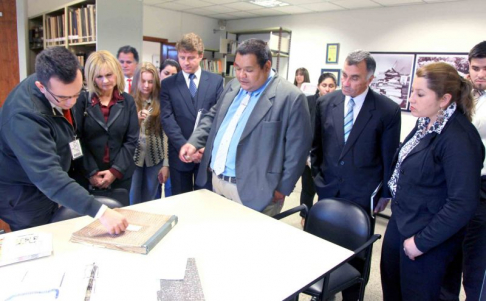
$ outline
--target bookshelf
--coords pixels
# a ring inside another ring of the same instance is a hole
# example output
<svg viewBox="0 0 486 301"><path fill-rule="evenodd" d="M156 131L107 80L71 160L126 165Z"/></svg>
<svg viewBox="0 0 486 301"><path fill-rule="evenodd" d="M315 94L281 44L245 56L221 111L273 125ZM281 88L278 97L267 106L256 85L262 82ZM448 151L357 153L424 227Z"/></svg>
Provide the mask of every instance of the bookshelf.
<svg viewBox="0 0 486 301"><path fill-rule="evenodd" d="M272 53L272 67L278 72L280 76L284 76L288 79L289 67L288 61L290 57L291 39L292 31L281 27L274 27L276 28L257 29L253 30L231 31L226 33L226 39L221 39L220 50L226 50L227 55L231 54L232 50L236 48L239 42L252 38L257 38L266 41Z"/></svg>
<svg viewBox="0 0 486 301"><path fill-rule="evenodd" d="M35 58L43 49L51 47L62 46L67 48L73 52L78 58L82 67L91 52L96 51L97 45L96 2L93 0L72 1L66 5L33 17L28 19L29 40L28 71L29 75L35 72Z"/></svg>

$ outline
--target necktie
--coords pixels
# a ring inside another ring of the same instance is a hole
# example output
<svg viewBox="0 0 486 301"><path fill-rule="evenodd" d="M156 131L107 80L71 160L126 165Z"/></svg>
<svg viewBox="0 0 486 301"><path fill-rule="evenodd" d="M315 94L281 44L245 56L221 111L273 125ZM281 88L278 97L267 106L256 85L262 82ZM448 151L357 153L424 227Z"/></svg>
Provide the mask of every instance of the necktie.
<svg viewBox="0 0 486 301"><path fill-rule="evenodd" d="M344 142L346 143L347 140L352 128L353 124L353 108L355 104L354 99L351 98L348 103L347 108L348 110L346 115L344 119Z"/></svg>
<svg viewBox="0 0 486 301"><path fill-rule="evenodd" d="M189 74L190 83L189 84L189 88L192 98L194 98L196 94L197 90L197 88L195 82L194 83L195 74Z"/></svg>
<svg viewBox="0 0 486 301"><path fill-rule="evenodd" d="M63 114L64 116L71 125L73 125L72 116L70 110L64 110L63 108L62 112L63 110Z"/></svg>
<svg viewBox="0 0 486 301"><path fill-rule="evenodd" d="M132 80L133 79L127 79L128 85L128 93L132 92L131 91L131 88L132 84L131 86Z"/></svg>
<svg viewBox="0 0 486 301"><path fill-rule="evenodd" d="M237 110L233 116L223 136L218 149L215 160L214 168L214 172L218 175L224 172L226 163L227 156L230 144L237 125L240 118L242 114L247 106L251 96L251 93L247 93L247 94L242 101L239 106Z"/></svg>

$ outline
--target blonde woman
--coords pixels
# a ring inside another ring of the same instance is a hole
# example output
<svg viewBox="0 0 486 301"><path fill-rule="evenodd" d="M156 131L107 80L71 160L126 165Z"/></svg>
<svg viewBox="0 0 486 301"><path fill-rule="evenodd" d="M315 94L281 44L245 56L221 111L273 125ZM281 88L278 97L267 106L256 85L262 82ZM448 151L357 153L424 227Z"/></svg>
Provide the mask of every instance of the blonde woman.
<svg viewBox="0 0 486 301"><path fill-rule="evenodd" d="M168 148L168 142L167 137L163 131L160 119L160 105L159 94L161 86L158 71L154 65L145 61L135 72L132 88L132 94L135 100L138 113L138 119L140 126L140 137L135 152L134 159L136 167L132 181L130 193L130 203L135 204L152 200L156 198L159 181L164 184L169 177Z"/></svg>
<svg viewBox="0 0 486 301"><path fill-rule="evenodd" d="M102 50L92 53L87 60L85 67L85 75L88 91L81 94L75 106L75 117L77 130L83 149L83 162L82 170L92 189L124 188L129 191L133 172L135 168L133 157L139 134L139 127L135 103L131 95L124 92L124 78L120 64L110 52Z"/></svg>

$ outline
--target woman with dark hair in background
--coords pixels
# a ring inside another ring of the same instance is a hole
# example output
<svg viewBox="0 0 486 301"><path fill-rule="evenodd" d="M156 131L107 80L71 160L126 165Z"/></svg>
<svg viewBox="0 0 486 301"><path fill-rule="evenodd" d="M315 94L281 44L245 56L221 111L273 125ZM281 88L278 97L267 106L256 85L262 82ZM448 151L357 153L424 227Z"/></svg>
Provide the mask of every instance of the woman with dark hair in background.
<svg viewBox="0 0 486 301"><path fill-rule="evenodd" d="M179 64L176 60L170 59L166 59L163 63L160 68L160 80L161 82L166 78L176 74L181 71L181 68ZM156 198L160 198L162 194L161 189L162 191L162 185L164 185L164 197L168 197L172 195L171 185L171 181L170 176L163 184L163 179L159 173L159 181L160 185L158 185L158 190L156 196ZM161 87L162 89L162 85L161 83Z"/></svg>
<svg viewBox="0 0 486 301"><path fill-rule="evenodd" d="M156 199L159 183L165 183L169 177L168 156L168 141L167 137L163 131L160 119L160 101L159 97L160 87L160 80L158 75L158 71L152 63L144 62L136 71L134 75L132 89L132 96L134 97L138 113L138 117L140 128L140 134L138 144L135 150L134 160L136 167L133 177L130 193L130 204L132 205Z"/></svg>
<svg viewBox="0 0 486 301"><path fill-rule="evenodd" d="M335 76L331 73L324 73L319 76L318 82L318 86L315 95L307 96L308 103L311 120L311 128L313 132L315 125L316 103L318 98L322 96L332 92L336 90L337 86L337 81ZM313 204L314 197L316 192L311 172L310 165L310 159L308 159L301 179L302 189L300 199L300 204L304 204L308 207L309 211ZM305 216L301 213L302 218L301 223L304 227L305 220Z"/></svg>
<svg viewBox="0 0 486 301"><path fill-rule="evenodd" d="M302 67L303 68L298 68L295 73L294 85L298 87L300 89L303 83L310 83L309 73L307 69Z"/></svg>
<svg viewBox="0 0 486 301"><path fill-rule="evenodd" d="M386 230L382 249L381 266L381 275L384 300L439 300L441 284L448 264L462 245L465 227L473 215L479 202L480 175L484 154L484 148L477 130L471 123L474 105L471 93L471 84L459 76L458 72L450 65L445 63L431 63L419 69L414 80L410 100L410 107L412 115L418 118L416 125L396 154L393 174L388 184L392 194L392 214Z"/></svg>

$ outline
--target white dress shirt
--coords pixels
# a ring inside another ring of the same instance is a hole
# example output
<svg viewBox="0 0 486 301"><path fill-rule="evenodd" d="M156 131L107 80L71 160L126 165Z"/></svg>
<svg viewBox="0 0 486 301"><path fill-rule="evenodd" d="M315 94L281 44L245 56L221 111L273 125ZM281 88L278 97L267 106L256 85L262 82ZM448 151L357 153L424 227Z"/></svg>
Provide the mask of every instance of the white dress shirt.
<svg viewBox="0 0 486 301"><path fill-rule="evenodd" d="M369 90L369 86L362 94L358 95L355 97L347 96L345 97L344 110L344 114L343 119L346 115L348 110L348 104L351 98L353 98L355 104L353 108L353 123L355 123L359 113L362 107L367 94Z"/></svg>

